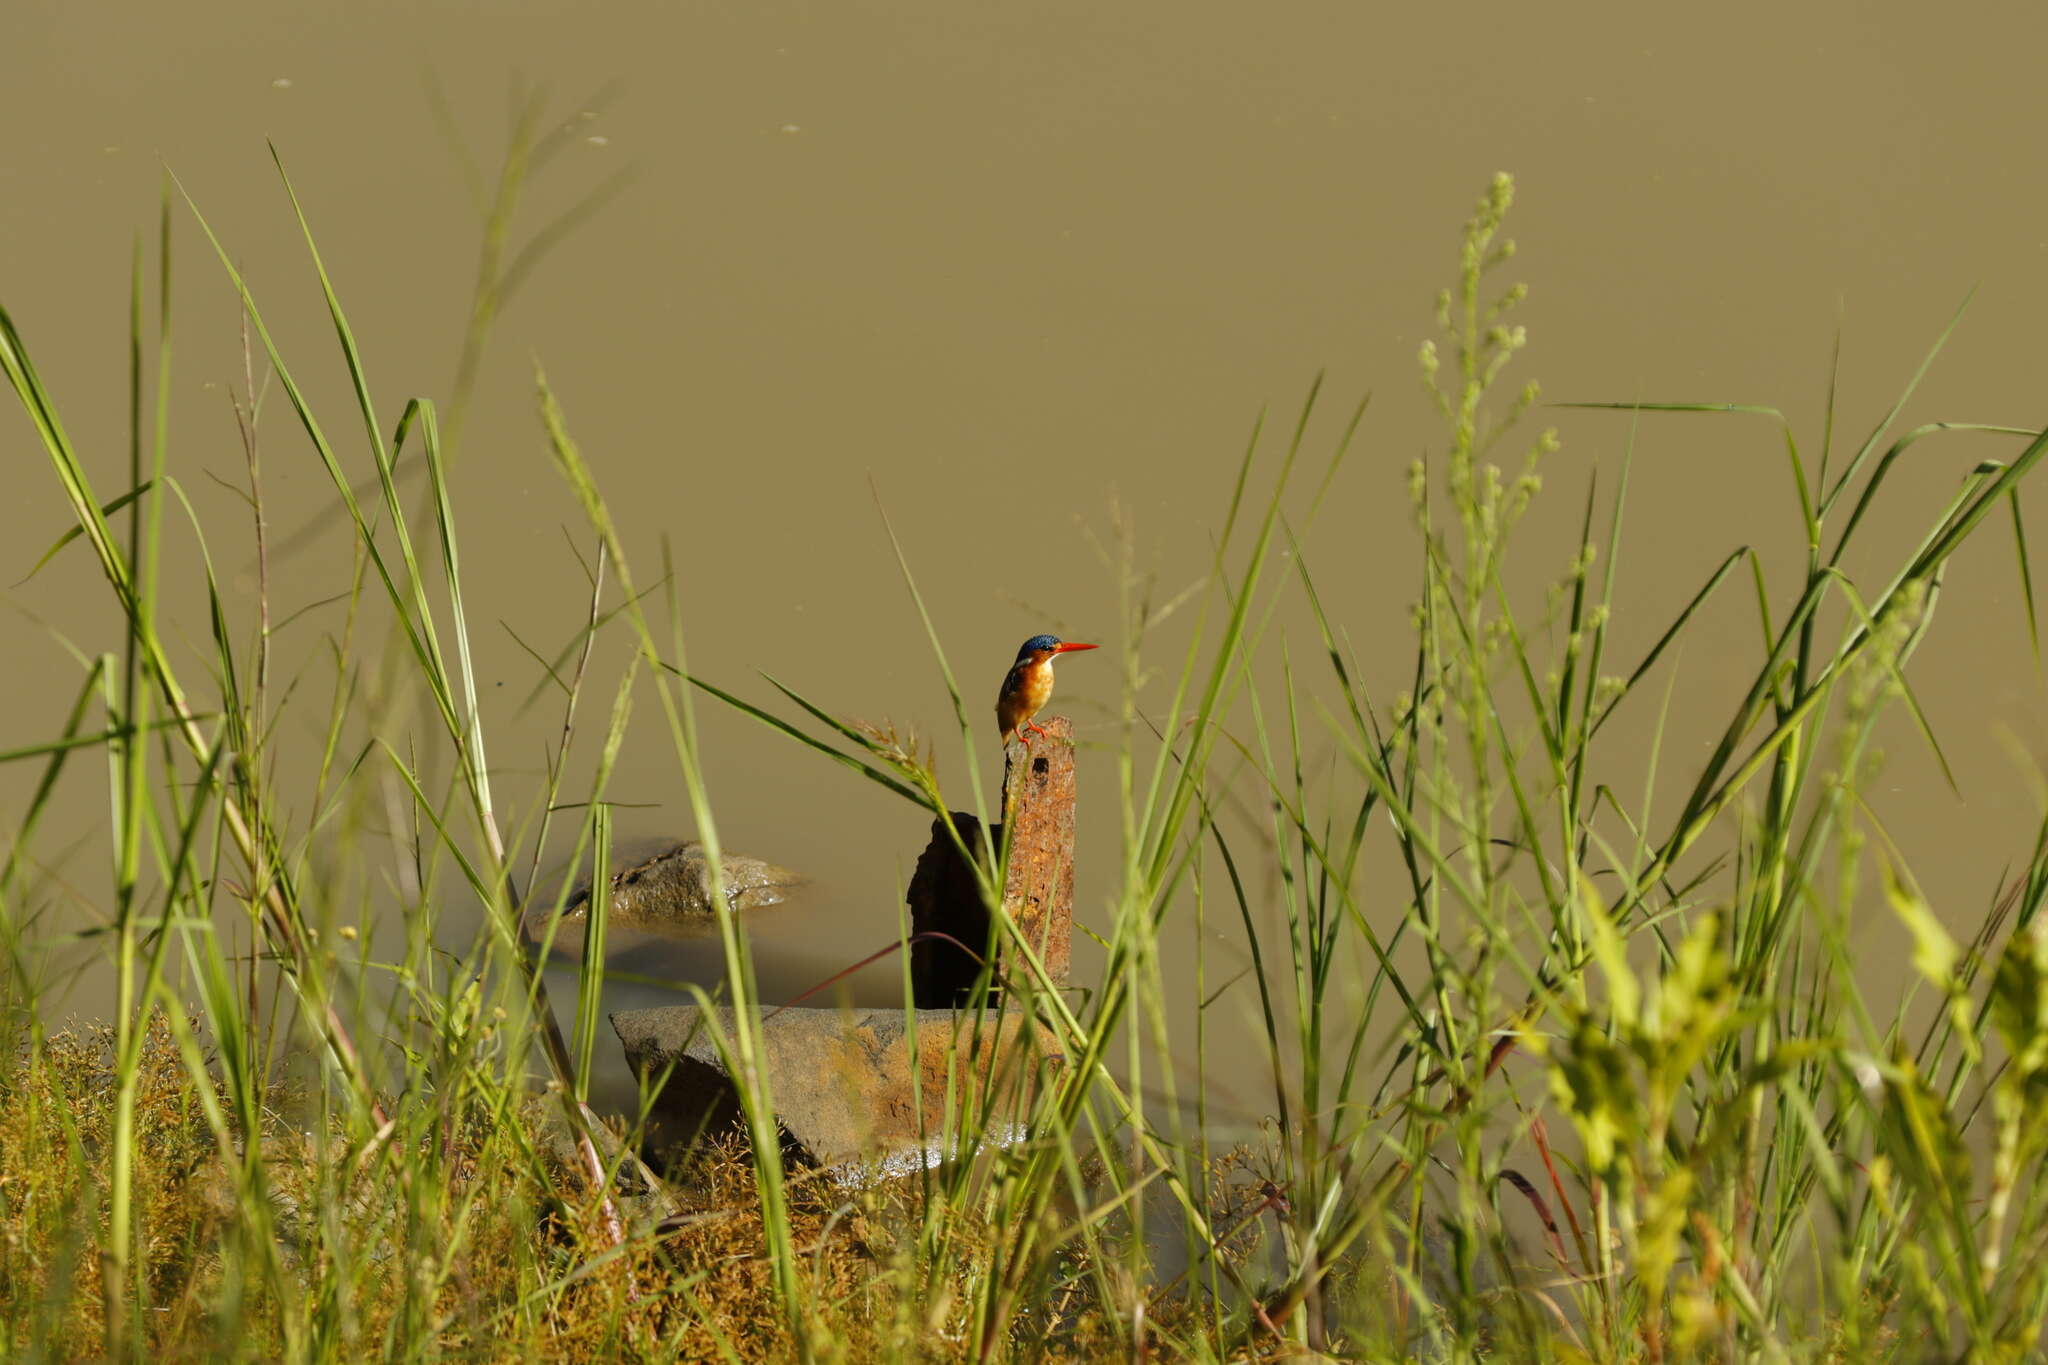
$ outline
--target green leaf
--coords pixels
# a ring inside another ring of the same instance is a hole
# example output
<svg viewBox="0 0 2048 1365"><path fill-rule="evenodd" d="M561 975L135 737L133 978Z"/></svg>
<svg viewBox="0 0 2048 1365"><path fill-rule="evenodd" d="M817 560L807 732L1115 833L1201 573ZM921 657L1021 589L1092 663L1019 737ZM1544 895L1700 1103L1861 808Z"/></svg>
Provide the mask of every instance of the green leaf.
<svg viewBox="0 0 2048 1365"><path fill-rule="evenodd" d="M1888 857L1880 861L1887 899L1915 942L1911 962L1920 975L1941 991L1948 1004L1951 1021L1968 1057L1974 1062L1982 1056L1981 1040L1974 1007L1957 970L1962 951L1923 897L1900 878Z"/></svg>
<svg viewBox="0 0 2048 1365"><path fill-rule="evenodd" d="M2024 1077L2048 1071L2048 921L2037 920L2011 936L1997 966L1991 992L1990 1011L1992 1022L2011 1057L2012 1068Z"/></svg>
<svg viewBox="0 0 2048 1365"><path fill-rule="evenodd" d="M1608 983L1609 1007L1617 1023L1626 1031L1632 1031L1637 1024L1641 1007L1641 986L1627 959L1625 944L1607 907L1589 877L1580 878L1578 906L1580 921L1590 940L1593 955Z"/></svg>
<svg viewBox="0 0 2048 1365"><path fill-rule="evenodd" d="M1571 1119L1584 1144L1587 1161L1594 1172L1611 1171L1625 1149L1630 1134L1645 1131L1646 1121L1640 1110L1640 1085L1625 1051L1609 1040L1594 1017L1582 1014L1575 1026L1568 1047L1554 1051L1546 1068L1551 1095Z"/></svg>
<svg viewBox="0 0 2048 1365"><path fill-rule="evenodd" d="M1889 858L1882 860L1882 871L1887 900L1914 940L1913 965L1925 979L1947 994L1953 983L1955 966L1960 956L1960 949L1922 897L1902 882Z"/></svg>

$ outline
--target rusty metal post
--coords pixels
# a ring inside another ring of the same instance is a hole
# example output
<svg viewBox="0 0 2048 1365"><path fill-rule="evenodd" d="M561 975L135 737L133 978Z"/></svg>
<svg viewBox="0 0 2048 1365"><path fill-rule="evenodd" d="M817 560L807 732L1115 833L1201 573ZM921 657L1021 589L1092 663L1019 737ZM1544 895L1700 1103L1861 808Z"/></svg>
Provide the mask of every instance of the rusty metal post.
<svg viewBox="0 0 2048 1365"><path fill-rule="evenodd" d="M1073 901L1076 780L1071 720L1061 716L1044 721L1046 733L1037 737L1027 751L1018 745L1006 767L1003 802L1010 844L1004 900L1007 912L1039 956L1051 981L1064 985L1069 972Z"/></svg>
<svg viewBox="0 0 2048 1365"><path fill-rule="evenodd" d="M1006 823L991 830L993 844L1000 849L1006 827L1013 830L1004 895L1004 908L1037 953L1053 983L1064 984L1070 967L1076 786L1071 720L1051 716L1028 749L1012 745L1002 792ZM973 871L963 861L942 823L934 820L931 840L918 863L907 894L915 934L940 933L959 943L921 939L912 948L913 996L919 1008L941 1008L957 1004L968 992L979 971L981 954L994 942ZM978 852L982 847L979 821L971 814L952 812L953 824L965 846ZM1025 971L1020 962L1000 970Z"/></svg>

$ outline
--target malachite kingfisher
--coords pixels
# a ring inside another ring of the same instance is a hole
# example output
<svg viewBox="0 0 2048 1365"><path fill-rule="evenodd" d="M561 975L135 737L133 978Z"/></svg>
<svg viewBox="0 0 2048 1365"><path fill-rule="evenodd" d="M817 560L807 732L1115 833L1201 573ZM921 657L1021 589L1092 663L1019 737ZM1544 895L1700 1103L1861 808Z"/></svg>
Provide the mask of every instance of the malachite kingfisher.
<svg viewBox="0 0 2048 1365"><path fill-rule="evenodd" d="M1030 730L1045 734L1045 729L1032 723L1032 718L1050 699L1054 684L1053 660L1061 653L1096 649L1097 645L1062 641L1053 635L1045 634L1026 640L1020 648L1013 665L1003 680L996 706L996 715L1005 749L1013 738L1021 738L1028 748Z"/></svg>

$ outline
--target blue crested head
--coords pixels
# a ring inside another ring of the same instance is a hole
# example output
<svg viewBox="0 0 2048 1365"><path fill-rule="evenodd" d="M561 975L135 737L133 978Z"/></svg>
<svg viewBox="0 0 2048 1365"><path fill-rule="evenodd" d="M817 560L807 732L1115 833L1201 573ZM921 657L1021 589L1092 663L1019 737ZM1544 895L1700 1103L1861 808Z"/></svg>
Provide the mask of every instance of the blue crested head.
<svg viewBox="0 0 2048 1365"><path fill-rule="evenodd" d="M1050 634L1041 634L1024 641L1018 652L1016 662L1026 662L1039 652L1050 652L1057 651L1062 643L1058 637Z"/></svg>

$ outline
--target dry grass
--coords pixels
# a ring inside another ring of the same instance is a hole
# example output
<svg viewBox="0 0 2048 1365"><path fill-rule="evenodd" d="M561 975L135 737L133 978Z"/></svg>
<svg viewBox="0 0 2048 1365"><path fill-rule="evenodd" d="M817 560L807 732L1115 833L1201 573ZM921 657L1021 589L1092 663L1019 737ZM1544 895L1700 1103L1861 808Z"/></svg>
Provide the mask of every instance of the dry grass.
<svg viewBox="0 0 2048 1365"><path fill-rule="evenodd" d="M577 1168L543 1147L544 1181L515 1163L487 1159L484 1123L453 1124L434 1234L451 1252L431 1301L432 1338L408 1349L455 1360L793 1360L802 1353L774 1296L752 1160L739 1140L709 1149L674 1176L691 1210L614 1247ZM418 1257L392 1254L405 1231L387 1178L367 1176L332 1124L324 1144L290 1108L269 1110L258 1163L272 1231L291 1276L278 1285L238 1282L239 1269L262 1261L234 1241L254 1235L238 1185L242 1152L219 1146L170 1027L159 1013L148 1027L139 1075L135 1188L148 1297L136 1353L159 1361L287 1356L283 1318L321 1300L345 1302L343 1335L363 1345L403 1339L409 1296L424 1274ZM0 1328L11 1360L78 1360L108 1351L102 1256L114 1072L111 1028L19 1041L0 1085ZM948 1213L943 1262L932 1259L914 1185L846 1190L810 1170L789 1180L789 1210L807 1298L806 1345L814 1360L972 1360L970 1277L985 1273L1001 1242L969 1214ZM1091 1266L1079 1251L1065 1258L1060 1287L1019 1325L1052 1361L1097 1359L1122 1339L1096 1290L1098 1270L1128 1296L1115 1313L1127 1317L1142 1301L1115 1267ZM1239 1153L1214 1167L1219 1227L1259 1204ZM1159 1340L1170 1343L1179 1327L1199 1329L1194 1299L1176 1292L1144 1306ZM1261 1243L1256 1212L1223 1252L1237 1265ZM529 1131L546 1132L548 1107L536 1096L521 1115ZM565 1204L550 1189L585 1198Z"/></svg>
<svg viewBox="0 0 2048 1365"><path fill-rule="evenodd" d="M21 1047L0 1084L0 1307L10 1351L26 1357L72 1359L96 1356L105 1349L101 1246L105 1233L105 1194L114 1076L111 1027L101 1025L84 1034L66 1031ZM137 1101L136 1188L146 1280L153 1302L151 1346L160 1359L199 1358L192 1340L220 1289L221 1242L237 1225L240 1212L231 1196L223 1163L165 1023L159 1016L148 1029ZM245 1330L261 1331L261 1314L244 1318Z"/></svg>

